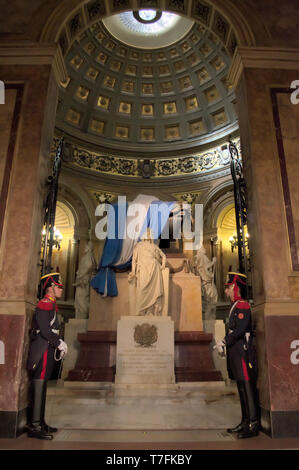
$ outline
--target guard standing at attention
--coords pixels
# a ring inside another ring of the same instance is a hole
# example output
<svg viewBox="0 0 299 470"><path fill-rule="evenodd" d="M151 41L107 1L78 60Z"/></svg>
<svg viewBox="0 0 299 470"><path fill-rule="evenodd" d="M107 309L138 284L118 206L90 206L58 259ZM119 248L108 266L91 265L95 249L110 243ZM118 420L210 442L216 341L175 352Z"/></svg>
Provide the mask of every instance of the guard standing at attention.
<svg viewBox="0 0 299 470"><path fill-rule="evenodd" d="M257 366L255 348L253 342L251 311L250 304L243 298L246 298L246 287L247 277L242 273L229 272L225 288L225 294L231 301L231 306L225 339L217 343L217 348L220 355L227 355L227 365L229 378L236 381L239 393L242 415L242 420L240 424L234 428L226 430L231 433L237 433L237 438L246 438L258 435L259 427L257 389L256 391Z"/></svg>
<svg viewBox="0 0 299 470"><path fill-rule="evenodd" d="M41 287L44 297L38 303L33 317L32 326L30 333L30 345L28 363L28 368L32 381L32 416L31 423L28 427L28 437L50 440L54 438L52 434L58 430L46 424L44 415L45 411L47 387L47 382L51 376L54 368L55 361L61 360L67 353L67 345L59 334L59 324L57 316L58 308L55 300L61 297L63 290L63 285L60 278L60 273L49 273L41 278Z"/></svg>

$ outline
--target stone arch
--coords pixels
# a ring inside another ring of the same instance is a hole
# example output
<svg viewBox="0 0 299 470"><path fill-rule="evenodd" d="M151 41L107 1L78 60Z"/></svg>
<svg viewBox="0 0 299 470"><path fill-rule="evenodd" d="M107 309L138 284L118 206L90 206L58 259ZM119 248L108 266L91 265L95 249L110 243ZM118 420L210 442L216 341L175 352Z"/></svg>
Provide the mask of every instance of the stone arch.
<svg viewBox="0 0 299 470"><path fill-rule="evenodd" d="M217 221L220 214L223 209L230 204L234 203L233 186L231 180L226 180L223 184L219 186L215 186L205 197L205 199L201 201L204 207L204 231L210 231L217 230Z"/></svg>
<svg viewBox="0 0 299 470"><path fill-rule="evenodd" d="M95 239L91 236L94 233L93 228L95 223L93 214L94 212L92 204L87 195L78 187L74 192L74 187L70 186L66 178L63 178L59 186L57 206L62 207L73 223L73 235L68 237L68 246L64 248L67 252L67 266L65 266L66 278L65 299L67 303L72 304L74 300L75 289L73 285L75 281L77 271L80 258L84 252L85 247L90 238ZM72 310L66 308L63 314L65 318L73 315Z"/></svg>
<svg viewBox="0 0 299 470"><path fill-rule="evenodd" d="M234 207L234 197L232 181L228 180L221 185L217 185L207 194L202 202L204 206L204 223L203 227L204 231L204 244L208 254L211 258L215 256L217 260L216 267L216 285L220 300L225 301L223 285L229 265L236 265L237 259L236 252L231 254L231 250L228 237L228 230L222 230L220 220L224 214Z"/></svg>
<svg viewBox="0 0 299 470"><path fill-rule="evenodd" d="M58 201L66 205L71 212L74 218L75 235L79 235L88 236L88 232L92 229L93 223L93 209L92 205L86 196L78 187L75 194L74 190L67 183L65 179L60 185L58 196Z"/></svg>
<svg viewBox="0 0 299 470"><path fill-rule="evenodd" d="M167 9L163 0L158 0L155 9L172 12L184 16L188 17L201 24L217 35L232 56L237 46L253 46L256 44L255 37L253 30L247 19L247 14L234 5L231 0L206 0L203 2L200 0L182 0L179 2L168 2ZM103 18L124 11L128 11L138 7L136 1L132 0L126 0L111 2L103 0L67 0L59 5L50 15L41 33L39 40L42 42L50 43L54 42L59 44L62 54L65 55L75 40L88 28Z"/></svg>
<svg viewBox="0 0 299 470"><path fill-rule="evenodd" d="M61 236L61 240L59 240L59 247L55 246L54 247L52 255L52 266L55 271L58 267L65 285L65 287L61 300L66 301L72 299L72 275L70 271L70 266L72 259L74 256L74 240L75 214L70 206L65 202L58 200L57 202L55 218L55 227L59 232Z"/></svg>

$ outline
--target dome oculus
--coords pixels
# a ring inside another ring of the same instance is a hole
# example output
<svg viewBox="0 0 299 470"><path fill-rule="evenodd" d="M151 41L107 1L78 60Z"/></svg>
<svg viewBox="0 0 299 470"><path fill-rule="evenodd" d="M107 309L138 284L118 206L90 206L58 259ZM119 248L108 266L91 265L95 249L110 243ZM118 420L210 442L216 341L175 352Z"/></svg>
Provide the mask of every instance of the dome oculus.
<svg viewBox="0 0 299 470"><path fill-rule="evenodd" d="M154 23L159 20L162 16L162 13L154 10L141 10L137 11L134 11L133 14L134 18L138 21L143 24L149 24Z"/></svg>
<svg viewBox="0 0 299 470"><path fill-rule="evenodd" d="M144 35L148 35L159 34L163 33L176 25L180 17L175 14L164 12L163 13L150 10L140 10L135 12L130 11L119 14L119 18L124 25L129 29L136 33Z"/></svg>
<svg viewBox="0 0 299 470"><path fill-rule="evenodd" d="M192 20L172 13L157 11L149 9L141 9L139 10L123 12L103 19L102 23L109 33L124 44L141 49L155 49L169 46L177 42L190 31L194 24Z"/></svg>

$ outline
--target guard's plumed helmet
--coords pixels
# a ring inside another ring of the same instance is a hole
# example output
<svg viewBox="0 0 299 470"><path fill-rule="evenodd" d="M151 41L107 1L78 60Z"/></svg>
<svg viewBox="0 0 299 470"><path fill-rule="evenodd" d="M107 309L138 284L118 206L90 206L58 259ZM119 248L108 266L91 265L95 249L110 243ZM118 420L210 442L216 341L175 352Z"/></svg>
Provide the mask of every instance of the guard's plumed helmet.
<svg viewBox="0 0 299 470"><path fill-rule="evenodd" d="M41 277L41 279L40 279L42 291L45 292L45 291L48 287L55 286L63 288L64 286L61 280L61 278L60 273L54 272L56 273L49 273Z"/></svg>
<svg viewBox="0 0 299 470"><path fill-rule="evenodd" d="M247 276L241 273L233 272L228 272L226 281L224 285L225 287L229 287L231 285L235 286L234 287L235 299L236 299L238 295L237 288L241 289L240 290L240 294L243 299L246 299L247 293Z"/></svg>

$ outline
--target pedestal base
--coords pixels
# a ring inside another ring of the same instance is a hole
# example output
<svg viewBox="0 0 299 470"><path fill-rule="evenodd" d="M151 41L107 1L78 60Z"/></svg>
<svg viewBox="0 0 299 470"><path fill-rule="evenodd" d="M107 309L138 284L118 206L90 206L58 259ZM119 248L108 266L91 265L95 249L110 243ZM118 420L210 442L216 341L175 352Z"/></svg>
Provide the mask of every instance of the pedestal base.
<svg viewBox="0 0 299 470"><path fill-rule="evenodd" d="M87 332L88 319L79 319L75 318L68 321L65 326L64 339L68 346L68 353L65 358L63 363L62 380L66 378L71 370L73 370L78 360L80 352L80 344L78 341L78 334Z"/></svg>
<svg viewBox="0 0 299 470"><path fill-rule="evenodd" d="M78 335L78 340L80 343L80 354L75 369L70 371L66 380L71 381L106 382L114 382L116 369L116 332L110 331L88 331L87 333ZM221 372L217 371L214 366L209 346L212 340L212 334L208 334L203 332L175 332L175 352L174 357L176 382L222 381Z"/></svg>
<svg viewBox="0 0 299 470"><path fill-rule="evenodd" d="M175 373L177 382L217 381L221 381L223 380L220 372L215 369L210 350L210 344L213 338L212 334L201 332L175 332Z"/></svg>
<svg viewBox="0 0 299 470"><path fill-rule="evenodd" d="M222 380L227 381L228 379L227 363L226 359L219 356L217 349L214 348L218 341L222 340L225 336L225 324L223 320L203 320L204 328L204 332L212 334L213 338L212 342L210 344L210 351L212 359L213 364L215 369L221 372Z"/></svg>
<svg viewBox="0 0 299 470"><path fill-rule="evenodd" d="M101 381L113 382L115 374L116 354L116 332L110 331L89 331L84 334L78 334L78 340L81 346L79 358L74 369L70 371L66 380L75 381L86 381L103 382Z"/></svg>

